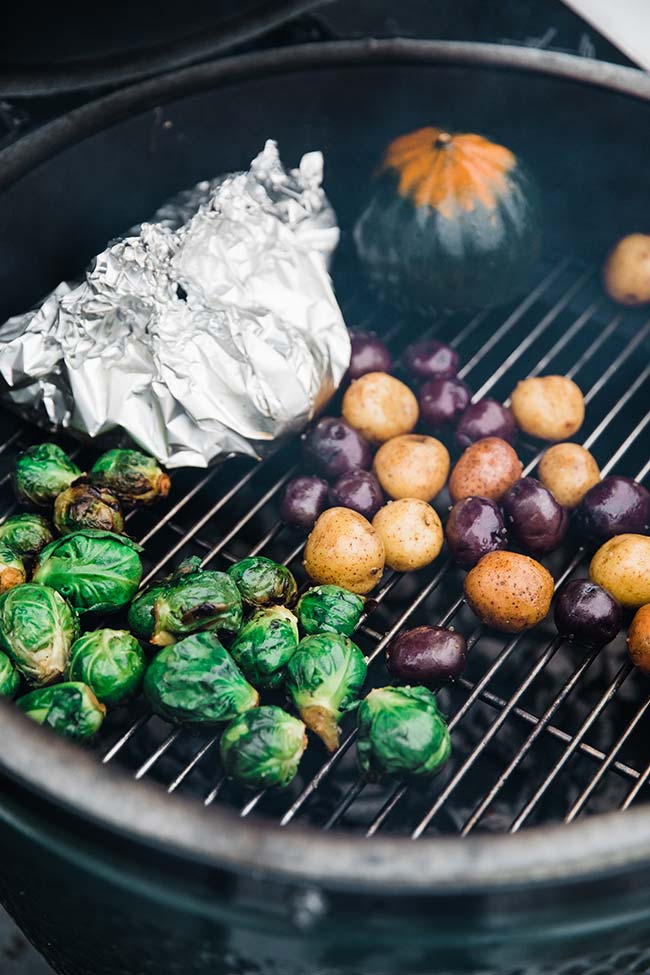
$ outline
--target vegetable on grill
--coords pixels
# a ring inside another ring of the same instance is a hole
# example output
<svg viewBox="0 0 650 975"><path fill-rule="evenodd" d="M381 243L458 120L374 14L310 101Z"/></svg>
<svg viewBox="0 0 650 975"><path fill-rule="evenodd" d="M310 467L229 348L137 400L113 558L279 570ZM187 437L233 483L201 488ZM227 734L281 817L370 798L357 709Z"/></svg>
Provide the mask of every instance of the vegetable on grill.
<svg viewBox="0 0 650 975"><path fill-rule="evenodd" d="M156 600L161 593L175 584L185 576L201 568L201 559L195 555L185 559L167 576L149 586L136 596L129 607L128 616L128 623L131 630L141 639L150 641L155 625L154 614L154 607Z"/></svg>
<svg viewBox="0 0 650 975"><path fill-rule="evenodd" d="M287 484L283 494L280 506L281 518L285 523L304 530L309 530L313 525L321 513L328 505L328 485L326 481L314 475L306 475L293 478Z"/></svg>
<svg viewBox="0 0 650 975"><path fill-rule="evenodd" d="M616 535L627 533L647 534L650 529L650 492L641 484L630 478L619 476L607 476L590 488L585 494L576 511L576 524L581 535L589 542L602 542Z"/></svg>
<svg viewBox="0 0 650 975"><path fill-rule="evenodd" d="M0 696L13 698L16 694L20 685L20 675L8 655L0 650Z"/></svg>
<svg viewBox="0 0 650 975"><path fill-rule="evenodd" d="M365 599L361 596L338 586L330 585L323 585L310 588L301 597L297 606L298 619L304 632L308 635L331 632L350 636L356 628L364 611Z"/></svg>
<svg viewBox="0 0 650 975"><path fill-rule="evenodd" d="M518 425L525 433L544 440L561 441L573 436L581 427L584 419L585 409L583 394L575 382L567 377L560 375L530 377L519 382L511 395L512 411Z"/></svg>
<svg viewBox="0 0 650 975"><path fill-rule="evenodd" d="M264 706L246 712L231 722L225 730L220 741L221 759L227 775L249 788L262 789L274 786L287 786L294 778L307 744L304 723L276 706Z"/></svg>
<svg viewBox="0 0 650 975"><path fill-rule="evenodd" d="M498 502L504 494L522 475L522 464L512 446L503 439L496 437L486 437L467 447L452 469L449 481L449 492L453 503L472 496L484 497Z"/></svg>
<svg viewBox="0 0 650 975"><path fill-rule="evenodd" d="M374 474L369 471L358 470L345 473L332 485L329 495L332 506L347 508L357 512L366 518L370 520L384 503L384 496L380 485Z"/></svg>
<svg viewBox="0 0 650 975"><path fill-rule="evenodd" d="M414 683L432 688L441 682L455 679L461 675L466 666L467 646L465 638L455 631L436 626L420 626L399 634L389 644L386 655L387 670L394 679L408 683Z"/></svg>
<svg viewBox="0 0 650 975"><path fill-rule="evenodd" d="M454 433L454 439L460 448L464 449L472 443L487 437L497 437L511 444L516 437L516 425L512 412L496 400L489 398L485 398L469 405L459 420Z"/></svg>
<svg viewBox="0 0 650 975"><path fill-rule="evenodd" d="M469 405L471 398L471 391L465 383L456 377L434 377L423 384L418 391L418 400L421 422L427 427L437 431L453 424L458 421Z"/></svg>
<svg viewBox="0 0 650 975"><path fill-rule="evenodd" d="M51 728L59 734L75 740L83 740L92 737L102 725L106 712L105 706L99 702L93 692L86 684L79 682L67 682L33 691L17 699L16 704L27 716L40 724Z"/></svg>
<svg viewBox="0 0 650 975"><path fill-rule="evenodd" d="M374 459L373 470L386 494L392 499L415 498L428 502L432 501L442 490L447 480L450 466L450 458L446 447L436 438L420 434L410 434L392 438L380 447Z"/></svg>
<svg viewBox="0 0 650 975"><path fill-rule="evenodd" d="M372 451L369 443L361 434L342 419L334 417L324 417L308 430L304 437L304 453L306 462L325 478L335 479L350 471L369 468L372 460Z"/></svg>
<svg viewBox="0 0 650 975"><path fill-rule="evenodd" d="M385 566L385 550L380 534L362 515L345 507L330 508L320 516L307 540L304 555L304 566L307 573L316 583L339 585L355 593L366 594L380 581Z"/></svg>
<svg viewBox="0 0 650 975"><path fill-rule="evenodd" d="M471 569L464 581L465 596L470 607L483 623L503 632L520 632L531 628L541 622L549 612L554 589L553 579L549 572L537 561L525 555L507 551L492 551L487 554Z"/></svg>
<svg viewBox="0 0 650 975"><path fill-rule="evenodd" d="M621 238L608 255L604 266L603 277L605 289L613 300L625 306L638 306L650 302L650 236L642 233L632 233Z"/></svg>
<svg viewBox="0 0 650 975"><path fill-rule="evenodd" d="M127 537L109 532L91 529L84 529L67 534L51 543L41 552L33 577L34 582L50 586L60 592L79 613L94 611L114 612L127 605L137 590L142 574L142 566L139 554L143 548Z"/></svg>
<svg viewBox="0 0 650 975"><path fill-rule="evenodd" d="M228 722L259 703L259 693L245 679L232 658L214 633L198 633L187 637L179 642L160 651L150 663L145 674L143 687L145 696L155 713L176 724L210 725Z"/></svg>
<svg viewBox="0 0 650 975"><path fill-rule="evenodd" d="M3 593L26 582L27 575L23 561L10 546L0 541L0 593Z"/></svg>
<svg viewBox="0 0 650 975"><path fill-rule="evenodd" d="M0 542L8 546L25 562L31 562L47 544L54 540L54 536L50 524L41 514L27 512L12 516L0 525Z"/></svg>
<svg viewBox="0 0 650 975"><path fill-rule="evenodd" d="M286 687L296 709L307 726L322 739L329 751L333 751L338 747L340 736L338 723L343 713L356 706L359 694L367 673L367 663L360 649L345 636L333 632L304 637L287 665Z"/></svg>
<svg viewBox="0 0 650 975"><path fill-rule="evenodd" d="M452 507L445 526L446 540L452 556L457 564L464 569L471 569L483 556L489 552L506 548L508 543L508 537L502 514L496 503L486 498L478 497L468 497L459 501Z"/></svg>
<svg viewBox="0 0 650 975"><path fill-rule="evenodd" d="M592 454L582 446L574 443L559 443L551 446L546 450L539 464L539 478L560 504L569 509L573 509L577 507L590 489L600 481L600 471Z"/></svg>
<svg viewBox="0 0 650 975"><path fill-rule="evenodd" d="M372 783L386 778L431 777L444 765L451 753L451 741L446 721L439 711L434 694L426 688L417 686L375 688L361 703L358 710L357 760L362 776Z"/></svg>
<svg viewBox="0 0 650 975"><path fill-rule="evenodd" d="M79 632L79 625L76 613L59 593L48 586L29 583L11 589L0 597L0 648L5 651L23 675L36 685L45 685L61 679L64 675L69 661L70 649Z"/></svg>
<svg viewBox="0 0 650 975"><path fill-rule="evenodd" d="M119 501L109 492L94 486L85 480L83 483L77 483L61 492L54 501L54 524L59 534L66 534L81 529L87 528L120 533L124 530L124 521Z"/></svg>
<svg viewBox="0 0 650 975"><path fill-rule="evenodd" d="M633 664L643 673L650 674L650 604L645 604L638 609L632 620L628 631L627 642L629 656Z"/></svg>
<svg viewBox="0 0 650 975"><path fill-rule="evenodd" d="M437 512L425 501L415 498L401 498L382 507L373 519L372 525L379 533L382 539L385 551L386 565L395 570L403 572L417 570L431 563L440 553L444 540L443 529Z"/></svg>
<svg viewBox="0 0 650 975"><path fill-rule="evenodd" d="M155 459L137 450L119 448L110 450L101 456L92 467L89 474L91 481L95 486L111 493L125 506L130 507L149 504L160 498L164 498L168 495L171 484L169 477L159 466Z"/></svg>
<svg viewBox="0 0 650 975"><path fill-rule="evenodd" d="M241 560L228 569L228 575L237 586L244 604L250 607L259 607L276 604L292 605L297 593L297 584L292 574L288 568L262 556L255 556Z"/></svg>
<svg viewBox="0 0 650 975"><path fill-rule="evenodd" d="M650 601L650 538L641 534L627 533L612 537L600 547L592 558L589 569L589 573L591 580L606 589L623 607L635 609Z"/></svg>
<svg viewBox="0 0 650 975"><path fill-rule="evenodd" d="M57 495L71 485L83 473L57 444L46 443L30 447L19 455L16 460L13 478L15 491L19 501L32 506L46 507L53 503Z"/></svg>
<svg viewBox="0 0 650 975"><path fill-rule="evenodd" d="M351 353L347 376L351 380L356 379L369 372L390 372L392 365L391 355L386 345L373 331L356 330L350 330Z"/></svg>
<svg viewBox="0 0 650 975"><path fill-rule="evenodd" d="M342 411L345 421L371 443L382 443L394 437L410 433L417 423L419 412L417 400L412 391L402 382L389 374L381 372L367 373L350 384L343 397Z"/></svg>
<svg viewBox="0 0 650 975"><path fill-rule="evenodd" d="M275 689L283 683L286 666L298 646L298 624L295 615L287 608L280 606L271 606L258 610L238 633L230 648L231 655L248 680L261 689Z"/></svg>
<svg viewBox="0 0 650 975"><path fill-rule="evenodd" d="M402 357L406 369L418 382L438 377L449 378L457 375L460 364L460 358L456 350L446 344L434 339L430 339L412 343L405 348Z"/></svg>
<svg viewBox="0 0 650 975"><path fill-rule="evenodd" d="M521 547L534 554L540 554L552 551L560 545L566 534L568 527L568 511L560 505L549 490L537 479L530 477L523 477L508 490L501 500L505 524L508 531Z"/></svg>
<svg viewBox="0 0 650 975"><path fill-rule="evenodd" d="M128 631L103 628L83 635L76 640L71 649L67 676L70 681L81 681L88 685L101 703L111 706L120 705L139 693L146 668L146 658L137 640Z"/></svg>
<svg viewBox="0 0 650 975"><path fill-rule="evenodd" d="M601 647L610 642L617 636L622 624L622 613L619 604L605 589L587 579L575 579L566 583L561 589L556 597L554 609L554 620L559 634L567 640L591 648Z"/></svg>

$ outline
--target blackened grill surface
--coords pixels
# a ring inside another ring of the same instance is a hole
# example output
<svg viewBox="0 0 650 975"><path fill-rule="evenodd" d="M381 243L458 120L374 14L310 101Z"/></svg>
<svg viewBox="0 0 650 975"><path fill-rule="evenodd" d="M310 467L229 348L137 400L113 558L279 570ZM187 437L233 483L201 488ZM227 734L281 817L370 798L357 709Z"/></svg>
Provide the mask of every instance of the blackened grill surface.
<svg viewBox="0 0 650 975"><path fill-rule="evenodd" d="M462 576L444 553L431 567L411 575L386 574L379 588L376 605L354 637L370 659L369 687L389 683L382 656L389 640L398 630L425 623L454 626L469 638L469 666L462 680L440 691L439 700L452 728L453 758L441 775L428 785L365 785L355 772L354 715L344 717L341 749L329 758L314 739L289 791L252 794L225 780L218 761L218 734L177 730L149 714L141 700L110 715L94 747L99 761L118 763L138 779L146 777L208 805L219 802L237 807L243 815L270 817L288 827L292 822L371 835L378 832L464 834L477 830L502 832L628 806L645 799L650 770L647 748L650 717L650 684L626 663L624 636L598 653L569 645L558 638L549 620L530 633L510 638L480 627L462 599ZM438 336L456 346L464 364L461 373L479 397L490 395L505 401L517 380L529 375L564 373L579 382L587 402L586 423L575 439L593 451L604 474L614 472L647 480L650 464L648 450L650 317L644 310L622 311L603 298L597 271L566 257L543 266L532 288L517 305L476 314L459 313L416 325L374 307L343 260L334 271L348 325L375 329L385 335L396 357L414 335ZM243 556L260 553L289 564L301 583L305 581L301 560L304 538L278 522L279 494L301 458L295 441L261 464L234 457L208 472L175 472L171 496L163 506L131 514L127 529L145 545L145 582L170 570L182 557L198 553L209 566L222 569ZM9 479L15 451L44 438L39 431L3 414L0 418L2 515L15 511ZM588 555L571 535L561 550L544 560L558 583L587 573ZM528 472L533 472L544 446L523 440L517 447ZM68 442L82 468L97 452ZM435 504L444 520L450 502L445 492Z"/></svg>

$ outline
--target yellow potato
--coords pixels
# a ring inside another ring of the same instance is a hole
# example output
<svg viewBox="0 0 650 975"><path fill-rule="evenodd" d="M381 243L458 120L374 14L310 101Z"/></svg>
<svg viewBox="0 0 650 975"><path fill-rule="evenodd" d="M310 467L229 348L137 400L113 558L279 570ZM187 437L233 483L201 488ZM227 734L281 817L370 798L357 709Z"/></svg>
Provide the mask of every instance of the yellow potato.
<svg viewBox="0 0 650 975"><path fill-rule="evenodd" d="M594 555L590 564L589 574L592 580L610 592L615 599L625 607L636 608L650 601L650 537L637 534L621 534L610 539L601 546Z"/></svg>
<svg viewBox="0 0 650 975"><path fill-rule="evenodd" d="M627 640L629 656L633 664L644 673L650 674L650 604L645 604L638 609L629 627Z"/></svg>
<svg viewBox="0 0 650 975"><path fill-rule="evenodd" d="M314 581L320 584L334 584L360 594L368 593L379 581L384 570L385 558L384 546L380 535L364 517L351 509L336 507L327 510L320 515L307 540L304 557L305 570Z"/></svg>
<svg viewBox="0 0 650 975"><path fill-rule="evenodd" d="M442 548L444 538L442 525L436 511L423 500L412 498L404 498L388 503L377 512L372 523L382 538L386 555L386 564L394 570L404 572L420 569L434 560L439 554Z"/></svg>
<svg viewBox="0 0 650 975"><path fill-rule="evenodd" d="M463 453L452 470L449 485L450 495L454 503L467 497L478 496L498 501L513 484L522 476L522 464L512 446L500 438L488 437L477 441L469 446Z"/></svg>
<svg viewBox="0 0 650 975"><path fill-rule="evenodd" d="M445 446L438 440L430 436L415 434L408 434L393 438L382 445L375 456L374 471L384 491L393 499L408 498L416 498L426 501L431 501L436 497L445 485L449 473L450 461L449 454Z"/></svg>
<svg viewBox="0 0 650 975"><path fill-rule="evenodd" d="M611 251L606 260L603 275L605 289L613 300L625 306L635 306L650 302L650 235L634 233L622 238Z"/></svg>
<svg viewBox="0 0 650 975"><path fill-rule="evenodd" d="M559 443L547 449L539 463L539 476L541 481L561 505L569 509L577 507L588 490L600 481L600 472L597 464L590 452L580 445L572 443Z"/></svg>
<svg viewBox="0 0 650 975"><path fill-rule="evenodd" d="M584 400L581 390L572 380L564 376L546 376L529 378L519 382L512 394L511 405L516 422L525 433L544 440L559 441L574 435L582 425L585 413Z"/></svg>
<svg viewBox="0 0 650 975"><path fill-rule="evenodd" d="M520 632L535 626L545 618L549 611L554 589L553 577L538 561L524 555L506 551L495 551L485 555L466 576L464 586L467 603L482 622L496 629L507 632Z"/></svg>
<svg viewBox="0 0 650 975"><path fill-rule="evenodd" d="M342 404L342 411L344 419L372 443L382 443L394 437L411 432L417 423L419 412L417 400L410 388L389 374L381 372L368 373L353 381L345 393Z"/></svg>

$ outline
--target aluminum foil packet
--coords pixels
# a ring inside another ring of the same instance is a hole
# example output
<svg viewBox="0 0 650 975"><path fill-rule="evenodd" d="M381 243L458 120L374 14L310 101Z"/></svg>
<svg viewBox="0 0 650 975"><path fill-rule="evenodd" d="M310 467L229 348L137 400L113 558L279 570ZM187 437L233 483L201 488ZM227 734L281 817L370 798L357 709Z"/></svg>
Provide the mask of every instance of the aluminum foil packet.
<svg viewBox="0 0 650 975"><path fill-rule="evenodd" d="M206 466L225 453L234 452L260 457L279 439L301 428L333 395L349 364L351 342L328 275L328 264L339 237L336 217L322 189L323 157L319 151L304 155L297 170L284 171L276 144L269 140L246 173L235 173L204 182L168 201L153 217L97 256L80 283L62 282L36 309L9 319L0 330L0 372L6 384L1 398L22 414L53 430L63 428L87 438L122 432L168 467Z"/></svg>

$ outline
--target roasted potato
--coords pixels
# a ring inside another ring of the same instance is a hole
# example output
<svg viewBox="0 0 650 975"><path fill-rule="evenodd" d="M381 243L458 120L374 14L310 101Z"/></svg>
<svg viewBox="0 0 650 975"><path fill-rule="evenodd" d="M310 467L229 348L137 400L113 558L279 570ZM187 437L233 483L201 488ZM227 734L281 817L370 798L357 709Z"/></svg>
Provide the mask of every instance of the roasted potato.
<svg viewBox="0 0 650 975"><path fill-rule="evenodd" d="M650 604L645 604L638 609L629 627L627 639L628 650L631 661L637 668L646 674L650 674Z"/></svg>
<svg viewBox="0 0 650 975"><path fill-rule="evenodd" d="M493 551L484 556L465 578L464 589L468 604L481 621L487 625L505 632L520 632L535 626L545 618L549 611L554 589L553 579L549 572L537 561L527 556L507 551Z"/></svg>
<svg viewBox="0 0 650 975"><path fill-rule="evenodd" d="M650 302L650 235L634 233L624 237L617 243L608 256L604 267L603 278L605 289L613 300L625 306L636 306Z"/></svg>
<svg viewBox="0 0 650 975"><path fill-rule="evenodd" d="M372 523L382 538L386 555L386 564L392 569L403 572L420 569L434 560L440 553L444 539L442 526L436 511L423 500L415 498L404 498L388 503L377 512Z"/></svg>
<svg viewBox="0 0 650 975"><path fill-rule="evenodd" d="M512 446L500 438L488 437L471 444L463 453L452 470L449 485L450 494L454 504L465 497L477 496L498 501L513 484L522 476L522 464Z"/></svg>
<svg viewBox="0 0 650 975"><path fill-rule="evenodd" d="M539 466L539 476L541 481L561 505L569 509L577 507L589 489L600 481L600 472L597 464L591 453L583 447L574 443L559 443L548 448L541 459Z"/></svg>
<svg viewBox="0 0 650 975"><path fill-rule="evenodd" d="M417 434L408 434L393 438L382 445L375 456L373 467L376 476L385 492L393 499L408 498L416 498L428 502L434 499L444 487L449 473L450 461L449 454L445 446L434 437Z"/></svg>
<svg viewBox="0 0 650 975"><path fill-rule="evenodd" d="M379 582L384 569L385 553L381 535L361 514L346 508L334 507L323 512L318 518L306 543L304 559L305 570L314 581L320 584L335 584L356 593L366 594Z"/></svg>
<svg viewBox="0 0 650 975"><path fill-rule="evenodd" d="M564 376L550 375L551 376L532 377L519 382L512 394L511 407L517 423L522 430L531 436L550 441L560 441L572 436L579 430L583 423L585 411L584 400L581 390L572 380Z"/></svg>
<svg viewBox="0 0 650 975"><path fill-rule="evenodd" d="M637 608L650 601L650 537L637 534L621 534L610 539L599 548L593 557L590 566L589 573L592 580L607 590L621 605L631 608Z"/></svg>
<svg viewBox="0 0 650 975"><path fill-rule="evenodd" d="M342 409L344 418L348 424L360 432L365 438L374 443L382 443L394 437L411 432L417 423L419 412L417 400L410 388L389 374L381 372L372 372L364 375L351 383L343 398Z"/></svg>

